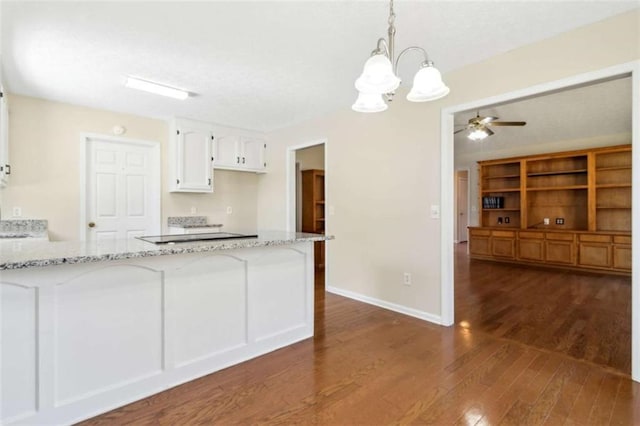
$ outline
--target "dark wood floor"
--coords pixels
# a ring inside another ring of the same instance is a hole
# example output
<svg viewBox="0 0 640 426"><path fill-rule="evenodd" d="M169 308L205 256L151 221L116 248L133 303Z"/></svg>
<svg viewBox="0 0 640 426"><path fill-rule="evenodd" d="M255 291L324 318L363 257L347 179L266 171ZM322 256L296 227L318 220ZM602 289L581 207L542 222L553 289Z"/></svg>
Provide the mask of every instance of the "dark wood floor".
<svg viewBox="0 0 640 426"><path fill-rule="evenodd" d="M466 254L466 244L458 244L456 248L455 267L455 318L457 324L498 337L515 341L538 348L562 353L574 358L602 365L627 374L631 373L631 279L627 277L571 272L522 266L481 260L469 260Z"/></svg>
<svg viewBox="0 0 640 426"><path fill-rule="evenodd" d="M305 424L338 425L424 424L601 425L611 424L624 425L640 424L640 386L623 375L571 357L527 344L516 337L524 333L513 331L497 338L490 332L492 320L486 319L486 330L480 331L477 322L482 316L468 304L470 327L440 327L406 316L324 292L318 285L315 337L169 390L87 421L85 425L118 424L165 425L216 424ZM488 298L491 303L495 296L470 292L479 301ZM514 273L505 282L520 278Z"/></svg>

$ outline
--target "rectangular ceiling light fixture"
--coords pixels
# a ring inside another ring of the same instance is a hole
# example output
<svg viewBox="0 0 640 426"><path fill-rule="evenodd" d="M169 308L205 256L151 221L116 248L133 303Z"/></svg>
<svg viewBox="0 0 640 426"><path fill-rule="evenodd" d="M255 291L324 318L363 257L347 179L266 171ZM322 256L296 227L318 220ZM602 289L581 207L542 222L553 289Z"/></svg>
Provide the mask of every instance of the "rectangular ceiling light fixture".
<svg viewBox="0 0 640 426"><path fill-rule="evenodd" d="M126 87L144 91L181 100L187 99L190 93L179 89L164 85L128 76L125 85Z"/></svg>

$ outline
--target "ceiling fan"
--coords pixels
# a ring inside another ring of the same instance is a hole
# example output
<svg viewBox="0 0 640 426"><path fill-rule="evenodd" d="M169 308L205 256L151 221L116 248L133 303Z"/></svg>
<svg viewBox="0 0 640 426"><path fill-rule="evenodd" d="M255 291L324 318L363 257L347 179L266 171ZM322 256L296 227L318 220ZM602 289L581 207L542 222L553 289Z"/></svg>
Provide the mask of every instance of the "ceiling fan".
<svg viewBox="0 0 640 426"><path fill-rule="evenodd" d="M469 130L468 138L475 141L484 139L489 136L493 135L495 133L488 127L497 126L523 126L527 123L523 121L497 121L499 117L488 116L484 117L479 115L479 111L478 110L476 117L469 119L467 124L461 129L455 131L454 134Z"/></svg>

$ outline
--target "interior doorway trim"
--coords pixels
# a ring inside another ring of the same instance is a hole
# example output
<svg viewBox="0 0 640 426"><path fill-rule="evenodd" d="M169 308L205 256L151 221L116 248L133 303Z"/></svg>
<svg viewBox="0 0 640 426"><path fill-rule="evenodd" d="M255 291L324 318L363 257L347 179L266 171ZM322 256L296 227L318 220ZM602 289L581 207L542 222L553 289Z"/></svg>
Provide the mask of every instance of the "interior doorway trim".
<svg viewBox="0 0 640 426"><path fill-rule="evenodd" d="M324 144L324 161L325 179L326 179L328 161L327 160L327 146L328 139L325 138L306 142L301 144L287 147L286 152L286 206L286 230L289 232L295 232L296 230L296 170L295 164L296 160L296 151L302 149ZM328 212L325 218L325 230L328 229L328 225L329 217ZM325 180L325 189L327 184Z"/></svg>
<svg viewBox="0 0 640 426"><path fill-rule="evenodd" d="M286 177L286 232L296 232L296 151L302 149L319 145L323 145L324 149L325 190L325 233L329 233L330 225L329 212L331 209L327 195L331 195L326 190L327 186L328 164L328 138L324 138L305 142L297 145L288 146L286 149L285 169ZM329 287L328 279L330 266L328 262L330 249L330 244L324 244L325 256L325 264L324 268L325 274L325 288Z"/></svg>
<svg viewBox="0 0 640 426"><path fill-rule="evenodd" d="M152 199L152 204L149 209L153 214L153 225L154 229L153 233L158 236L161 232L161 185L160 142L117 137L92 133L81 133L79 150L80 158L79 171L80 175L79 214L79 238L82 242L87 240L87 212L86 203L87 177L89 146L90 141L95 140L148 147L152 149L152 159L153 163L151 167L154 176L149 189L154 195Z"/></svg>
<svg viewBox="0 0 640 426"><path fill-rule="evenodd" d="M471 173L471 169L468 167L455 168L455 183L454 181L456 198L454 201L454 214L455 218L454 227L454 243L460 243L461 241L458 225L459 213L458 205L459 189L458 182L459 184L459 172L466 172L467 174L466 209L465 213L467 220L467 226L470 226L469 219L470 215L469 214L472 210L471 198L470 193L469 182ZM468 242L468 234L467 238L462 241L464 242Z"/></svg>
<svg viewBox="0 0 640 426"><path fill-rule="evenodd" d="M640 181L640 61L633 61L537 85L507 93L445 108L441 113L441 280L441 313L442 325L451 326L454 322L454 253L453 249L454 231L454 136L454 113L477 109L488 106L540 95L552 92L622 77L631 76L632 82L632 178L635 183ZM632 379L640 383L640 256L636 255L632 259L632 330L631 341ZM632 214L632 251L636 253L640 250L640 214ZM632 189L632 207L640 206L640 185L633 184Z"/></svg>

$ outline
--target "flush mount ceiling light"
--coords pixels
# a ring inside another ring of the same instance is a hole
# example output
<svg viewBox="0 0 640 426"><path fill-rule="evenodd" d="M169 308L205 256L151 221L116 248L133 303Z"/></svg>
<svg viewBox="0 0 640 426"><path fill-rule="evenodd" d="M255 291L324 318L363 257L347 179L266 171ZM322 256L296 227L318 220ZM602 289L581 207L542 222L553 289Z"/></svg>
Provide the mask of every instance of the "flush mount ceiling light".
<svg viewBox="0 0 640 426"><path fill-rule="evenodd" d="M383 98L385 96L387 101L391 101L395 91L399 86L401 81L397 74L398 62L405 52L416 50L422 52L424 59L413 80L413 85L407 96L408 100L414 102L423 102L437 100L449 94L449 88L444 84L440 73L429 59L426 51L422 47L412 46L405 49L394 59L394 41L396 30L394 24L395 16L393 6L393 0L390 0L390 8L388 34L388 41L384 38L378 39L377 46L365 64L362 74L355 82L355 86L359 93L356 102L352 105L352 109L358 112L378 112L386 110L388 107Z"/></svg>
<svg viewBox="0 0 640 426"><path fill-rule="evenodd" d="M172 98L183 100L189 97L189 92L184 91L179 89L164 85L128 76L126 81L125 86L129 88L140 90Z"/></svg>

